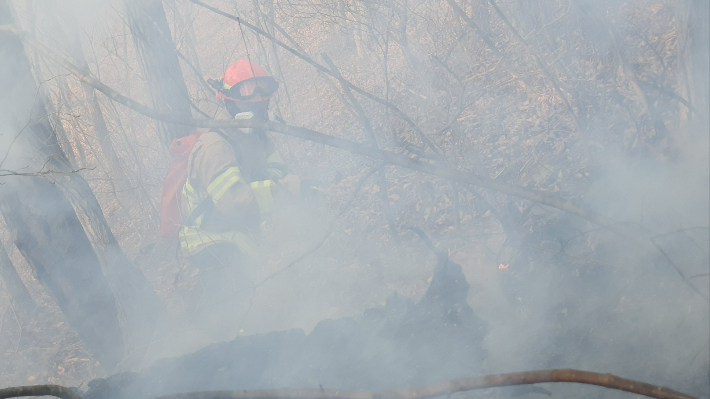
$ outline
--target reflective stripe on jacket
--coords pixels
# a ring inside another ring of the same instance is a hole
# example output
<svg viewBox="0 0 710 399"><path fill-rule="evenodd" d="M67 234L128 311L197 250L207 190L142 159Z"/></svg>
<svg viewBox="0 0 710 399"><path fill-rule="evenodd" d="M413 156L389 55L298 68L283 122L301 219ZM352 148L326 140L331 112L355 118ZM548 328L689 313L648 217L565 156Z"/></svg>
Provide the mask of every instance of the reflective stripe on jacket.
<svg viewBox="0 0 710 399"><path fill-rule="evenodd" d="M272 179L276 180L281 179L287 175L287 169L285 163L282 158L280 153L275 149L272 154L266 159L266 172L268 176Z"/></svg>
<svg viewBox="0 0 710 399"><path fill-rule="evenodd" d="M273 203L271 190L273 182L269 180L251 182L243 173L237 161L235 152L231 146L219 133L209 132L202 135L196 144L190 156L188 168L189 174L187 181L182 190L183 200L183 227L179 233L182 252L187 256L194 255L211 244L227 242L235 244L240 251L250 257L257 258L259 253L256 241L259 235L261 216L271 210ZM263 173L274 179L279 179L284 170L278 166L283 164L280 154L271 147L272 152L261 165L270 165Z"/></svg>

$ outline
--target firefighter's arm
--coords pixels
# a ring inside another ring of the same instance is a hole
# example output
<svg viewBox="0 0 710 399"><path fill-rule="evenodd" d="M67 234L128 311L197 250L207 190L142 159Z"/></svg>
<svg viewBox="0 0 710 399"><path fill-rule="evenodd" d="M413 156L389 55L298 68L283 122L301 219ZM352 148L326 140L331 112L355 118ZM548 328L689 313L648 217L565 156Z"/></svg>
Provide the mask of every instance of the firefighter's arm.
<svg viewBox="0 0 710 399"><path fill-rule="evenodd" d="M277 195L283 195L300 196L301 184L301 180L297 175L288 174L284 178L277 181Z"/></svg>
<svg viewBox="0 0 710 399"><path fill-rule="evenodd" d="M255 202L258 203L258 199L248 183L244 179L238 165L234 152L229 144L221 139L207 143L195 157L194 162L194 167L199 179L204 185L218 212L229 217L238 217L245 212L254 210Z"/></svg>
<svg viewBox="0 0 710 399"><path fill-rule="evenodd" d="M274 180L278 180L282 179L288 175L288 169L279 151L275 147L271 141L269 140L267 144L266 153L266 172L269 177Z"/></svg>
<svg viewBox="0 0 710 399"><path fill-rule="evenodd" d="M300 193L300 188L301 182L299 177L295 175L289 174L288 168L285 163L280 153L276 148L270 138L267 138L266 153L267 157L266 162L266 170L267 176L271 178L274 182L275 194L278 198L280 196L293 195L298 196Z"/></svg>

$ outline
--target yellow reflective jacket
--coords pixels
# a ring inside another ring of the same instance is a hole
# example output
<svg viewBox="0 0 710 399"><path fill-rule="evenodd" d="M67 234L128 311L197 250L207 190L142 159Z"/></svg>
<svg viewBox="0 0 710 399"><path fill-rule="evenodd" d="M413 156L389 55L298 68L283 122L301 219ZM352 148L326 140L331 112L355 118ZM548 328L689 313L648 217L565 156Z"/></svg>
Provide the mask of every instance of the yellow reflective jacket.
<svg viewBox="0 0 710 399"><path fill-rule="evenodd" d="M253 258L258 257L258 242L262 214L268 213L273 204L272 189L275 181L285 176L286 168L281 156L264 134L246 134L242 131L236 130L231 132L221 133L211 131L203 134L197 141L190 155L188 163L188 178L182 190L182 205L183 225L179 234L181 249L184 255L192 256L213 244L226 242L233 243L244 254Z"/></svg>

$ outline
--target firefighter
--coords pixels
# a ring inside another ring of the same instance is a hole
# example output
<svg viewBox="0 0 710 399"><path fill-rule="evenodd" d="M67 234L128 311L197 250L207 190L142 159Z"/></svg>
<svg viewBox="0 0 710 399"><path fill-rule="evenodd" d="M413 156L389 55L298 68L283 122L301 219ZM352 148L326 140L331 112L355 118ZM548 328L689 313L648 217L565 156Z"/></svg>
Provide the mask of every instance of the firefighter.
<svg viewBox="0 0 710 399"><path fill-rule="evenodd" d="M240 128L227 130L211 130L200 135L195 142L187 162L187 179L182 190L182 227L179 232L181 251L199 271L202 293L196 305L204 323L213 325L233 321L235 298L251 291L255 260L259 257L258 244L262 217L269 213L278 197L299 196L301 179L289 173L283 159L263 129ZM265 72L262 67L245 59L239 59L228 67L221 80L210 82L218 88L217 97L222 99L227 110L233 119L254 119L264 121L272 119L269 109L269 100L278 88L277 82Z"/></svg>

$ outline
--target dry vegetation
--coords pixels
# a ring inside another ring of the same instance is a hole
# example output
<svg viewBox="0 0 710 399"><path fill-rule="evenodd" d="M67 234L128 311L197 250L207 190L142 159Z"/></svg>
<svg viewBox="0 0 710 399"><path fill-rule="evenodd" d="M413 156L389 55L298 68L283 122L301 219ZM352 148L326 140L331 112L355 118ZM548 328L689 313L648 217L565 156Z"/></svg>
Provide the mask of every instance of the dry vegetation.
<svg viewBox="0 0 710 399"><path fill-rule="evenodd" d="M321 1L317 0L221 0L208 3L259 26L326 67L325 53L348 81L397 107L422 131L418 133L392 109L356 94L381 148L413 156L440 152L449 166L571 199L581 199L598 176L605 159L618 155L671 163L677 156L689 110L680 102L689 96L680 61L684 55L678 32L683 16L677 1L657 0L606 1L595 5L565 0L540 2L471 0L458 2L470 23L463 20L446 0ZM266 224L268 242L274 244L258 276L265 278L311 248L331 229L330 237L311 256L258 288L245 322L245 334L294 327L312 328L319 319L356 314L385 300L392 291L416 298L425 291L434 259L407 227L419 226L451 253L474 286L469 298L484 318L511 307L498 288L498 264L508 262L505 250L563 219L564 213L531 202L387 166L380 168L389 188L383 196L380 174L367 175L378 163L317 144L282 136L273 137L295 173L322 181L324 211L305 212L299 221L279 219ZM39 54L33 58L38 78L57 112L50 117L65 133L62 144L92 188L124 250L150 280L169 311L176 318L188 308L191 292L197 289L197 271L176 255L175 244L157 237L160 186L169 158L159 142L154 121L98 96L120 162L118 171L106 160L93 127L86 97L76 79ZM165 0L165 7L194 106L209 115L219 115L219 104L201 79L216 76L234 59L247 56L267 67L282 84L273 107L288 123L365 143L370 139L360 117L336 81L247 28L185 0ZM33 314L16 313L6 292L0 289L0 385L48 382L78 385L107 372L92 358L16 250L11 255L38 306ZM145 104L149 102L120 4L107 3L77 11L83 48L92 74L110 86ZM565 262L579 274L600 261L592 247L607 237L584 237L584 243L564 248L543 237L539 262ZM36 26L37 39L65 53L60 40L48 27L55 16L38 8L33 19L27 2L16 2L24 27ZM331 226L331 219L355 196L351 204ZM430 149L419 134L432 141ZM293 234L306 226L308 233ZM12 242L6 232L2 242Z"/></svg>

